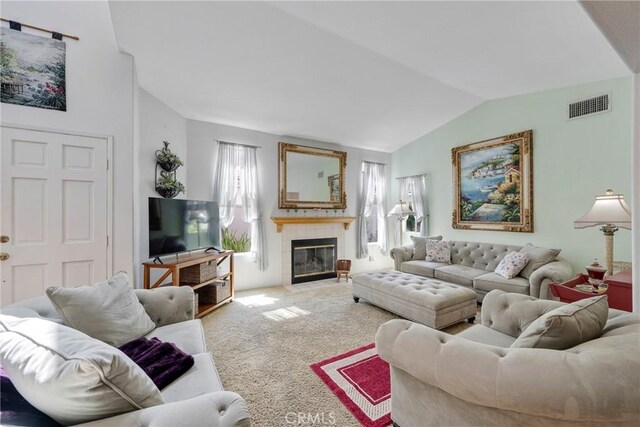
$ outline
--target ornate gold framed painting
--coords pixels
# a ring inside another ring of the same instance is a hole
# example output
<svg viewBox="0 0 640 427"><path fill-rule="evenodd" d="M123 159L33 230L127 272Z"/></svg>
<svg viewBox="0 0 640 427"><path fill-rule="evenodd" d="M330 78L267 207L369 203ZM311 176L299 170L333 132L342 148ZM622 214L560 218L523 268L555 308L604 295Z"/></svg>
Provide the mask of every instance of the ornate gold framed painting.
<svg viewBox="0 0 640 427"><path fill-rule="evenodd" d="M533 232L533 179L532 130L517 133L453 148L452 153L453 185L453 205L452 225L454 229L484 230L518 232Z"/></svg>

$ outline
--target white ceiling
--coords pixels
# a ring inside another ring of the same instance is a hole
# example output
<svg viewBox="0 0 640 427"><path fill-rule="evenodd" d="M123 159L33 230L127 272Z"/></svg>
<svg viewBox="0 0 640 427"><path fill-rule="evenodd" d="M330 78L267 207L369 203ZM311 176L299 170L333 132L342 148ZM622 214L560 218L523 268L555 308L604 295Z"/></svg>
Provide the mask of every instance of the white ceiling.
<svg viewBox="0 0 640 427"><path fill-rule="evenodd" d="M130 2L110 1L112 17L120 49L135 56L139 85L187 118L383 151L393 151L473 108L485 100L627 75L631 73L577 2Z"/></svg>

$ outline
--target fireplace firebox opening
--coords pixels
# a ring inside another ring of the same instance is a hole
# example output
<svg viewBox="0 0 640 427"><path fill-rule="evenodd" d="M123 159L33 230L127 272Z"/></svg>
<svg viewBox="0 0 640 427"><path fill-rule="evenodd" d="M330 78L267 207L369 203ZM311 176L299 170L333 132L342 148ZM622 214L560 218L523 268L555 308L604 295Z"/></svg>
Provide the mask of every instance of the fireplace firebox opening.
<svg viewBox="0 0 640 427"><path fill-rule="evenodd" d="M291 269L292 284L300 283L336 277L337 238L324 238L320 239L291 240Z"/></svg>

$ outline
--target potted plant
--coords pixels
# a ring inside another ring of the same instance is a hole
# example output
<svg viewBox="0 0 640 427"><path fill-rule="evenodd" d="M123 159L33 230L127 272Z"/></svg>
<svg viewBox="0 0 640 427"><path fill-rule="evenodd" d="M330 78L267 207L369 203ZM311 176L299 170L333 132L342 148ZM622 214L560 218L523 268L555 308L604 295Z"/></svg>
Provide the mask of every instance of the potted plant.
<svg viewBox="0 0 640 427"><path fill-rule="evenodd" d="M156 184L156 191L164 198L172 198L176 197L180 193L184 193L185 189L184 185L180 182L176 180L174 173L165 171L164 170L160 172L160 176L161 175Z"/></svg>
<svg viewBox="0 0 640 427"><path fill-rule="evenodd" d="M155 152L156 161L164 171L171 172L175 171L179 167L183 165L182 160L174 153L169 149L169 141L163 141L164 147L161 149Z"/></svg>

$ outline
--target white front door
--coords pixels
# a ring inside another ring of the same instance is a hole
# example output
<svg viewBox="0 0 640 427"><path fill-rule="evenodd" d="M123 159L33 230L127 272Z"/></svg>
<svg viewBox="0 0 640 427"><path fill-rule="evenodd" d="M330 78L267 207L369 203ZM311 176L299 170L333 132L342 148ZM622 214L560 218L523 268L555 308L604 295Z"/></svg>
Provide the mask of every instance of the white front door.
<svg viewBox="0 0 640 427"><path fill-rule="evenodd" d="M0 243L0 250L6 259L0 262L0 281L2 306L25 299L43 295L48 286L76 286L106 279L108 271L108 211L107 139L2 127L0 159L0 234L6 242Z"/></svg>

